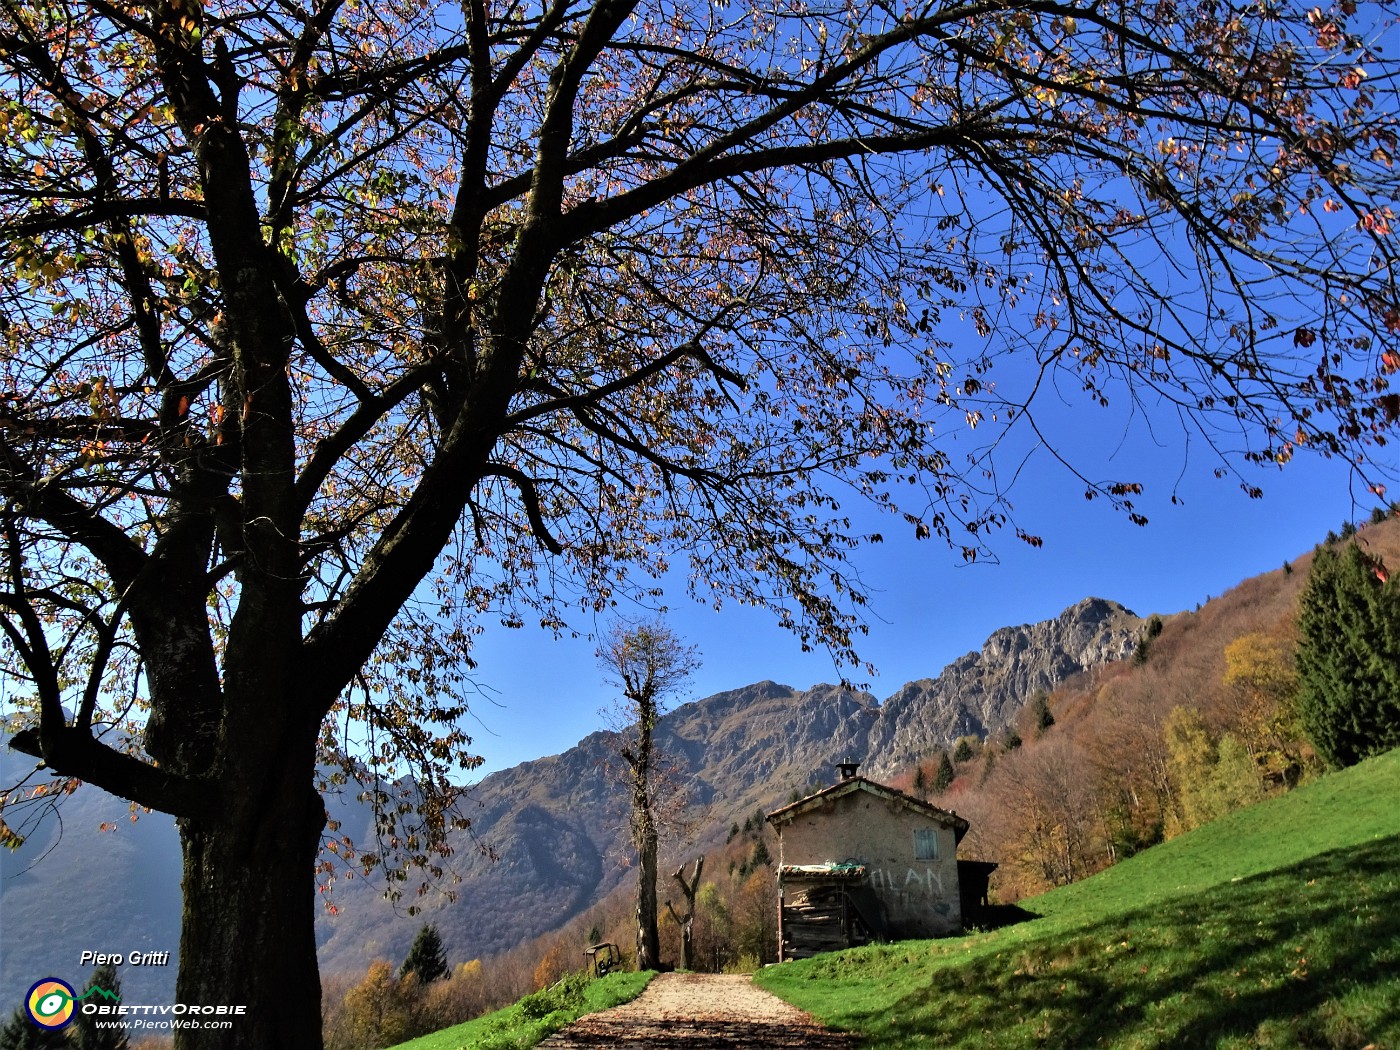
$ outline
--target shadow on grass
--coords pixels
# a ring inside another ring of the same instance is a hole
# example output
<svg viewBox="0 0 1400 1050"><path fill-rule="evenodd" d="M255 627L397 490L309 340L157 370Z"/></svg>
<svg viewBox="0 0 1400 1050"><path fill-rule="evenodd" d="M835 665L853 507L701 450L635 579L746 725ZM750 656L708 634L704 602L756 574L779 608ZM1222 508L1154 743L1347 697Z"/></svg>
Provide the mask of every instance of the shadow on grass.
<svg viewBox="0 0 1400 1050"><path fill-rule="evenodd" d="M870 1033L869 1046L952 1045L1053 1047L1118 1046L1157 1047L1248 1045L1338 1048L1388 1044L1400 1034L1400 836L1320 855L1293 866L1145 908L937 972L934 982L891 1003L888 999L844 1011L837 1023Z"/></svg>
<svg viewBox="0 0 1400 1050"><path fill-rule="evenodd" d="M1000 904L978 906L969 918L968 926L973 929L983 931L992 931L1041 917L1035 913L1027 910L1016 904Z"/></svg>

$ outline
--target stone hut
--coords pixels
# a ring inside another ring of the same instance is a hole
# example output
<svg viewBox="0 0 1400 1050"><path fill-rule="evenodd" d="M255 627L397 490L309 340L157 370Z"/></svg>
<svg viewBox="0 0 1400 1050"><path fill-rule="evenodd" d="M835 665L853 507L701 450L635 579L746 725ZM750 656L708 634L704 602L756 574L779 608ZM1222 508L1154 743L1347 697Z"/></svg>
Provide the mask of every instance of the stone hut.
<svg viewBox="0 0 1400 1050"><path fill-rule="evenodd" d="M787 960L875 941L930 937L957 932L964 926L965 912L985 900L987 879L995 864L957 861L955 849L970 825L956 814L858 775L856 762L841 763L839 783L770 813L767 818L779 837L779 923L780 959Z"/></svg>

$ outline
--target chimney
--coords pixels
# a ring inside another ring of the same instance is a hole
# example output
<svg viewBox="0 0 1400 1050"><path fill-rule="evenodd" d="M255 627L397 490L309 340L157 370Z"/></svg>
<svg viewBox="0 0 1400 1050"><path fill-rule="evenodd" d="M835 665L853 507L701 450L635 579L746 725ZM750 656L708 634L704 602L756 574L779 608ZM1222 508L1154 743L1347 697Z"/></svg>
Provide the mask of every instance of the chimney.
<svg viewBox="0 0 1400 1050"><path fill-rule="evenodd" d="M841 780L847 780L856 778L859 762L848 759L837 764Z"/></svg>

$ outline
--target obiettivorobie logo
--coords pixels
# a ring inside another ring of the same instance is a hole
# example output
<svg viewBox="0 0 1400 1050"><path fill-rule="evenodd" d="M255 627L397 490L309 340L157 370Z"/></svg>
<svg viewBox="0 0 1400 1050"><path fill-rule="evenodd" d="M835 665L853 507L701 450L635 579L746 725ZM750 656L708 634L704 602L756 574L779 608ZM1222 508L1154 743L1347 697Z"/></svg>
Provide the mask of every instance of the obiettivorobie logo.
<svg viewBox="0 0 1400 1050"><path fill-rule="evenodd" d="M116 992L95 986L78 995L67 981L51 977L35 982L24 1000L25 1011L31 1022L42 1029L56 1031L64 1029L75 1020L77 1014L94 1015L104 1020L116 1018L129 1027L150 1028L231 1027L234 1022L230 1018L247 1015L247 1006L242 1004L187 1004L157 1005L124 1003Z"/></svg>
<svg viewBox="0 0 1400 1050"><path fill-rule="evenodd" d="M75 1004L96 995L108 1001L120 1002L120 997L113 992L95 986L78 996L71 985L58 978L44 978L32 986L25 1000L25 1006L28 1017L36 1026L48 1030L61 1030L73 1022L76 1012Z"/></svg>

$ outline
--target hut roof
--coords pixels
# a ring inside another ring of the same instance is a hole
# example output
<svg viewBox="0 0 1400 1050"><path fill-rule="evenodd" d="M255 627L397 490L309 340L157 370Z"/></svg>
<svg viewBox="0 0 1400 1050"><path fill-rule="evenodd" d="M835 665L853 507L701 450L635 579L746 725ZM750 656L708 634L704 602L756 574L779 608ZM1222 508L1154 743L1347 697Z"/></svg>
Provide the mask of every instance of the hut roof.
<svg viewBox="0 0 1400 1050"><path fill-rule="evenodd" d="M831 786L769 813L766 818L776 829L808 812L821 809L839 799L860 792L867 792L912 812L953 828L956 842L961 840L970 826L965 818L910 795L861 776L851 776Z"/></svg>

